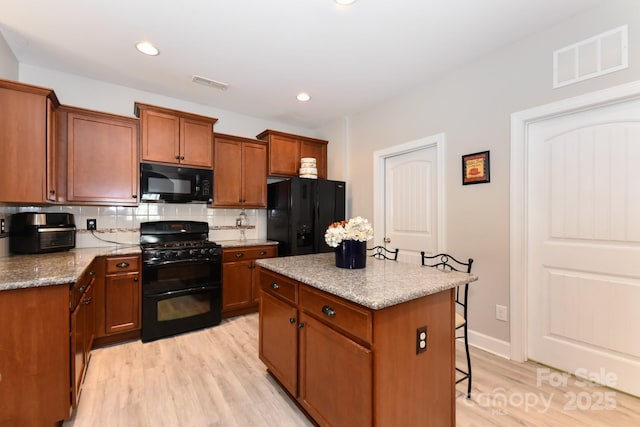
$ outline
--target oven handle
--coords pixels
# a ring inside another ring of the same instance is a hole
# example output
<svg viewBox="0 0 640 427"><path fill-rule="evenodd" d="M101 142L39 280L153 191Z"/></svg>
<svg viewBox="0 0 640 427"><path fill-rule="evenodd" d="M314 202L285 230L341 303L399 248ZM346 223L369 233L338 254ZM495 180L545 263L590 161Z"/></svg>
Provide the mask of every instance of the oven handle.
<svg viewBox="0 0 640 427"><path fill-rule="evenodd" d="M219 261L219 258L199 258L197 259L192 259L184 260L186 259L176 260L172 260L157 262L144 262L144 266L145 265L149 267L154 267L170 265L176 264L203 263L201 262L208 263L215 262Z"/></svg>
<svg viewBox="0 0 640 427"><path fill-rule="evenodd" d="M143 296L148 297L152 297L154 298L170 296L179 296L192 293L195 291L212 291L220 287L217 286L202 286L200 287L195 287L191 288L165 292L154 294L148 294Z"/></svg>

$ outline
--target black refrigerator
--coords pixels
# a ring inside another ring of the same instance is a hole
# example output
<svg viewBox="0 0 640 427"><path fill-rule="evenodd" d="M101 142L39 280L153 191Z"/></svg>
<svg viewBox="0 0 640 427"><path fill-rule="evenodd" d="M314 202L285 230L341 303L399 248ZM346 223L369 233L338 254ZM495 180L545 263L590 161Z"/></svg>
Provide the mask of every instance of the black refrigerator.
<svg viewBox="0 0 640 427"><path fill-rule="evenodd" d="M278 252L279 256L299 255L334 251L334 248L329 247L324 240L324 235L327 228L332 222L345 220L346 183L341 181L300 178L295 177L282 181L268 184L267 239L279 242Z"/></svg>

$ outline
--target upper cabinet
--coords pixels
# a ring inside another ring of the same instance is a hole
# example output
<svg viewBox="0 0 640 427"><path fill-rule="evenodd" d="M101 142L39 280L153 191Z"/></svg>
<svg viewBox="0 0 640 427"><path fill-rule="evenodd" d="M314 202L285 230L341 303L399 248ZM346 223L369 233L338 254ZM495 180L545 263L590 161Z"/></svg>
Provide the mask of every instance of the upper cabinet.
<svg viewBox="0 0 640 427"><path fill-rule="evenodd" d="M54 151L55 109L59 104L53 90L4 80L0 80L0 142L2 146L2 155L0 155L0 202L25 203L43 203L55 200L56 189L54 156L47 154Z"/></svg>
<svg viewBox="0 0 640 427"><path fill-rule="evenodd" d="M266 207L267 185L267 148L265 142L241 137L215 133L215 151L214 207L254 207L259 208Z"/></svg>
<svg viewBox="0 0 640 427"><path fill-rule="evenodd" d="M318 171L318 178L327 179L327 147L328 141L271 130L266 130L256 136L257 138L268 142L268 176L298 176L301 163L301 158L309 157L316 158L316 162Z"/></svg>
<svg viewBox="0 0 640 427"><path fill-rule="evenodd" d="M135 103L135 114L141 119L141 161L145 161L176 164L187 166L203 168L213 168L213 126L217 119L139 103Z"/></svg>
<svg viewBox="0 0 640 427"><path fill-rule="evenodd" d="M60 193L57 201L63 202L99 205L105 204L126 206L138 205L138 186L139 164L138 158L139 124L138 119L86 110L72 107L63 106L58 109L57 129L58 141L58 182L66 182L66 194Z"/></svg>

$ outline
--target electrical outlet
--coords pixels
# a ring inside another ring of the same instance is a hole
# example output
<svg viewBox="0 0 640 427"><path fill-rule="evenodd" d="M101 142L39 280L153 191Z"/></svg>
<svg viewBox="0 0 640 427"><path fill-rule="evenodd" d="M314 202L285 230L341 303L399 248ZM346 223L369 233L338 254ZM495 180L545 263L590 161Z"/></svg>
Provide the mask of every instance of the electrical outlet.
<svg viewBox="0 0 640 427"><path fill-rule="evenodd" d="M428 327L424 326L416 329L416 354L420 354L421 353L426 352L427 348L427 328Z"/></svg>
<svg viewBox="0 0 640 427"><path fill-rule="evenodd" d="M496 305L495 310L495 315L497 320L504 321L508 321L508 310L506 306L498 305Z"/></svg>
<svg viewBox="0 0 640 427"><path fill-rule="evenodd" d="M87 219L87 230L96 230L97 228L97 220L95 219Z"/></svg>
<svg viewBox="0 0 640 427"><path fill-rule="evenodd" d="M5 224L5 220L6 219L2 218L0 220L0 234L4 234L6 231Z"/></svg>

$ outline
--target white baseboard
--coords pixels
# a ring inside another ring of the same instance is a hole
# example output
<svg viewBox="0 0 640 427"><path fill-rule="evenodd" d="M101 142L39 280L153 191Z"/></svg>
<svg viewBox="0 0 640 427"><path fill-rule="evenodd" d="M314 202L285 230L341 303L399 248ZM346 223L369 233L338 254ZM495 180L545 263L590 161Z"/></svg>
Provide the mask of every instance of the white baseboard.
<svg viewBox="0 0 640 427"><path fill-rule="evenodd" d="M511 349L510 351L510 342L501 340L495 338L472 330L468 330L469 340L469 344L473 346L510 360Z"/></svg>

